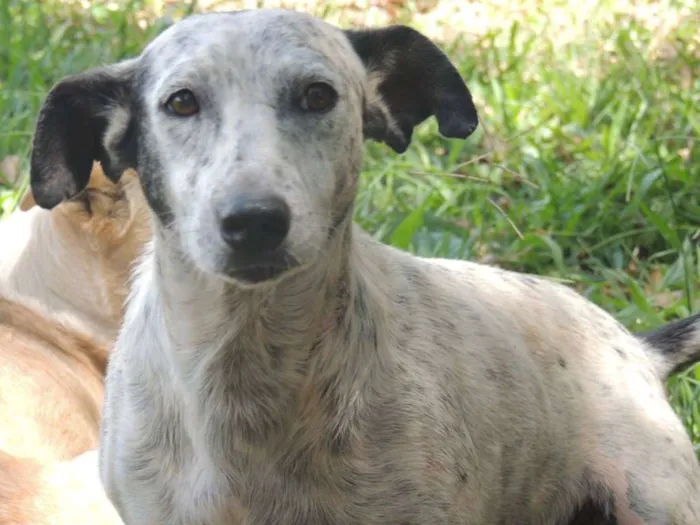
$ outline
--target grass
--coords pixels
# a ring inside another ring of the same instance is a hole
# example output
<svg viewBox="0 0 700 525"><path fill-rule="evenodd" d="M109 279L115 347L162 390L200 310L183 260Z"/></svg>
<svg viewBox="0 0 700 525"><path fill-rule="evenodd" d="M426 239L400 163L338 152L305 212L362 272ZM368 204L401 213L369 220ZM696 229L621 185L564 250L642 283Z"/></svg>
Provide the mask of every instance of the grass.
<svg viewBox="0 0 700 525"><path fill-rule="evenodd" d="M452 17L434 33L464 26L464 32L442 45L460 69L478 104L483 126L466 142L442 139L432 121L421 126L409 151L399 157L382 145L368 144L361 191L357 203L357 221L384 241L419 254L471 259L564 281L634 330L646 329L699 310L700 249L696 241L700 219L700 76L700 19L695 1L634 2L619 0L595 0L576 2L520 0L502 8L497 2L482 2L491 19L468 26L474 16ZM166 13L145 1L118 2L118 10L94 1L87 10L59 1L0 0L0 28L0 53L0 157L19 155L21 180L0 190L0 214L11 211L26 180L28 154L35 116L47 91L61 76L138 53L142 45L190 7L170 2ZM700 453L700 365L668 381L672 401ZM389 2L392 20L427 26L431 23L413 2ZM330 9L325 14L347 23L349 12ZM571 10L586 8L585 23L573 23L581 15ZM464 10L477 6L462 0Z"/></svg>

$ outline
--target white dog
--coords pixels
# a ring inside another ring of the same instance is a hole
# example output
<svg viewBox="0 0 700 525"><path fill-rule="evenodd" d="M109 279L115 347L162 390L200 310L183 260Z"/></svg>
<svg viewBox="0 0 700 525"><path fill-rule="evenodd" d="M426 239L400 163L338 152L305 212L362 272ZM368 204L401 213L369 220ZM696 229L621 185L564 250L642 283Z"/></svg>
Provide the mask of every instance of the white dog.
<svg viewBox="0 0 700 525"><path fill-rule="evenodd" d="M113 177L126 167L137 169L153 213L154 242L141 263L108 374L100 469L107 493L127 525L467 525L599 523L697 525L700 521L700 470L687 434L666 399L661 377L677 364L696 358L700 349L695 320L651 336L670 356L631 334L606 313L571 290L544 280L467 262L419 258L381 244L352 224L352 214L365 137L382 141L401 153L408 147L414 126L434 114L444 136L467 138L479 124L468 88L445 55L424 36L406 27L344 32L308 15L286 10L254 10L188 17L162 33L138 57L62 80L49 94L38 120L32 164L32 186L37 203L48 209L82 189L92 159L100 159ZM45 158L64 167L60 172L44 167Z"/></svg>

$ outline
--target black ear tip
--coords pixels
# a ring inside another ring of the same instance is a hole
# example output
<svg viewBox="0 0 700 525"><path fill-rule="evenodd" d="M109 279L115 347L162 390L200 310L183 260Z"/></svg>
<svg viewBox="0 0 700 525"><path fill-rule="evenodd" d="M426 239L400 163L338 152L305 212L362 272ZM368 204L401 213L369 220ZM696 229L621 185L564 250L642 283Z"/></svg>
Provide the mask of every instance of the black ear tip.
<svg viewBox="0 0 700 525"><path fill-rule="evenodd" d="M58 165L47 165L43 163L32 164L30 170L30 185L35 202L40 207L44 209L50 210L63 202L73 197L81 190L84 185L79 189L73 174L65 167ZM80 174L81 181L86 178Z"/></svg>
<svg viewBox="0 0 700 525"><path fill-rule="evenodd" d="M402 141L387 141L387 143L397 154L401 154L407 151L409 143Z"/></svg>
<svg viewBox="0 0 700 525"><path fill-rule="evenodd" d="M51 210L61 202L61 197L46 187L51 185L50 177L47 177L43 163L37 161L36 154L33 149L30 164L30 186L35 203L41 208Z"/></svg>
<svg viewBox="0 0 700 525"><path fill-rule="evenodd" d="M450 138L455 138L466 139L475 132L478 127L478 119L465 119L455 115L446 122L439 126L439 132L444 136Z"/></svg>
<svg viewBox="0 0 700 525"><path fill-rule="evenodd" d="M409 126L398 124L398 128L402 131L399 133L390 133L383 141L397 153L400 154L404 153L408 148L412 140L413 130L412 125L407 125Z"/></svg>
<svg viewBox="0 0 700 525"><path fill-rule="evenodd" d="M51 210L62 202L63 198L51 192L47 192L43 183L36 183L32 182L30 186L33 194L35 203L41 208L48 210Z"/></svg>
<svg viewBox="0 0 700 525"><path fill-rule="evenodd" d="M446 104L441 108L436 111L436 117L438 122L440 134L446 137L465 139L474 133L478 127L479 120L477 111L471 100L471 97L467 97L467 100L460 100L456 102Z"/></svg>

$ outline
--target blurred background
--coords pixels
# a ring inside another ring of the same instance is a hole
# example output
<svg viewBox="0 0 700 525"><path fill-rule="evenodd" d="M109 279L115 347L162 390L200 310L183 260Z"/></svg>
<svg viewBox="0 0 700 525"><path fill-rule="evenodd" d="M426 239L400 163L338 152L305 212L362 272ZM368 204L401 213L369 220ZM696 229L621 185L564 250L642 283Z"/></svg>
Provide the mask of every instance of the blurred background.
<svg viewBox="0 0 700 525"><path fill-rule="evenodd" d="M385 146L368 143L356 220L381 240L421 255L463 258L546 276L568 284L609 312L632 330L646 329L700 310L700 147L700 0L482 0L455 0L149 1L0 0L0 217L12 211L27 182L28 155L36 114L49 88L64 75L137 54L148 40L180 17L199 11L279 6L308 11L342 27L406 23L432 37L453 58L475 98L482 122L476 134L464 142L441 138L432 120L419 127L411 149L397 156ZM700 365L668 382L673 403L695 442L700 458Z"/></svg>

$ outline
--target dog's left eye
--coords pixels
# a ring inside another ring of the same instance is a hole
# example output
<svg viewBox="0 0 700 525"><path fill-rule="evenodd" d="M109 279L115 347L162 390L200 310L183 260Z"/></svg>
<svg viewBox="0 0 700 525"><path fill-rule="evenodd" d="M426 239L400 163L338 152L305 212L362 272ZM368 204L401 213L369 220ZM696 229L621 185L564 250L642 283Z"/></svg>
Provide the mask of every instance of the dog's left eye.
<svg viewBox="0 0 700 525"><path fill-rule="evenodd" d="M179 116L185 117L195 115L199 110L199 105L193 93L190 90L185 89L178 91L169 97L165 105L169 112Z"/></svg>
<svg viewBox="0 0 700 525"><path fill-rule="evenodd" d="M335 104L337 100L337 93L330 85L320 82L311 84L307 87L302 96L301 105L302 109L309 111L325 111L331 109Z"/></svg>

